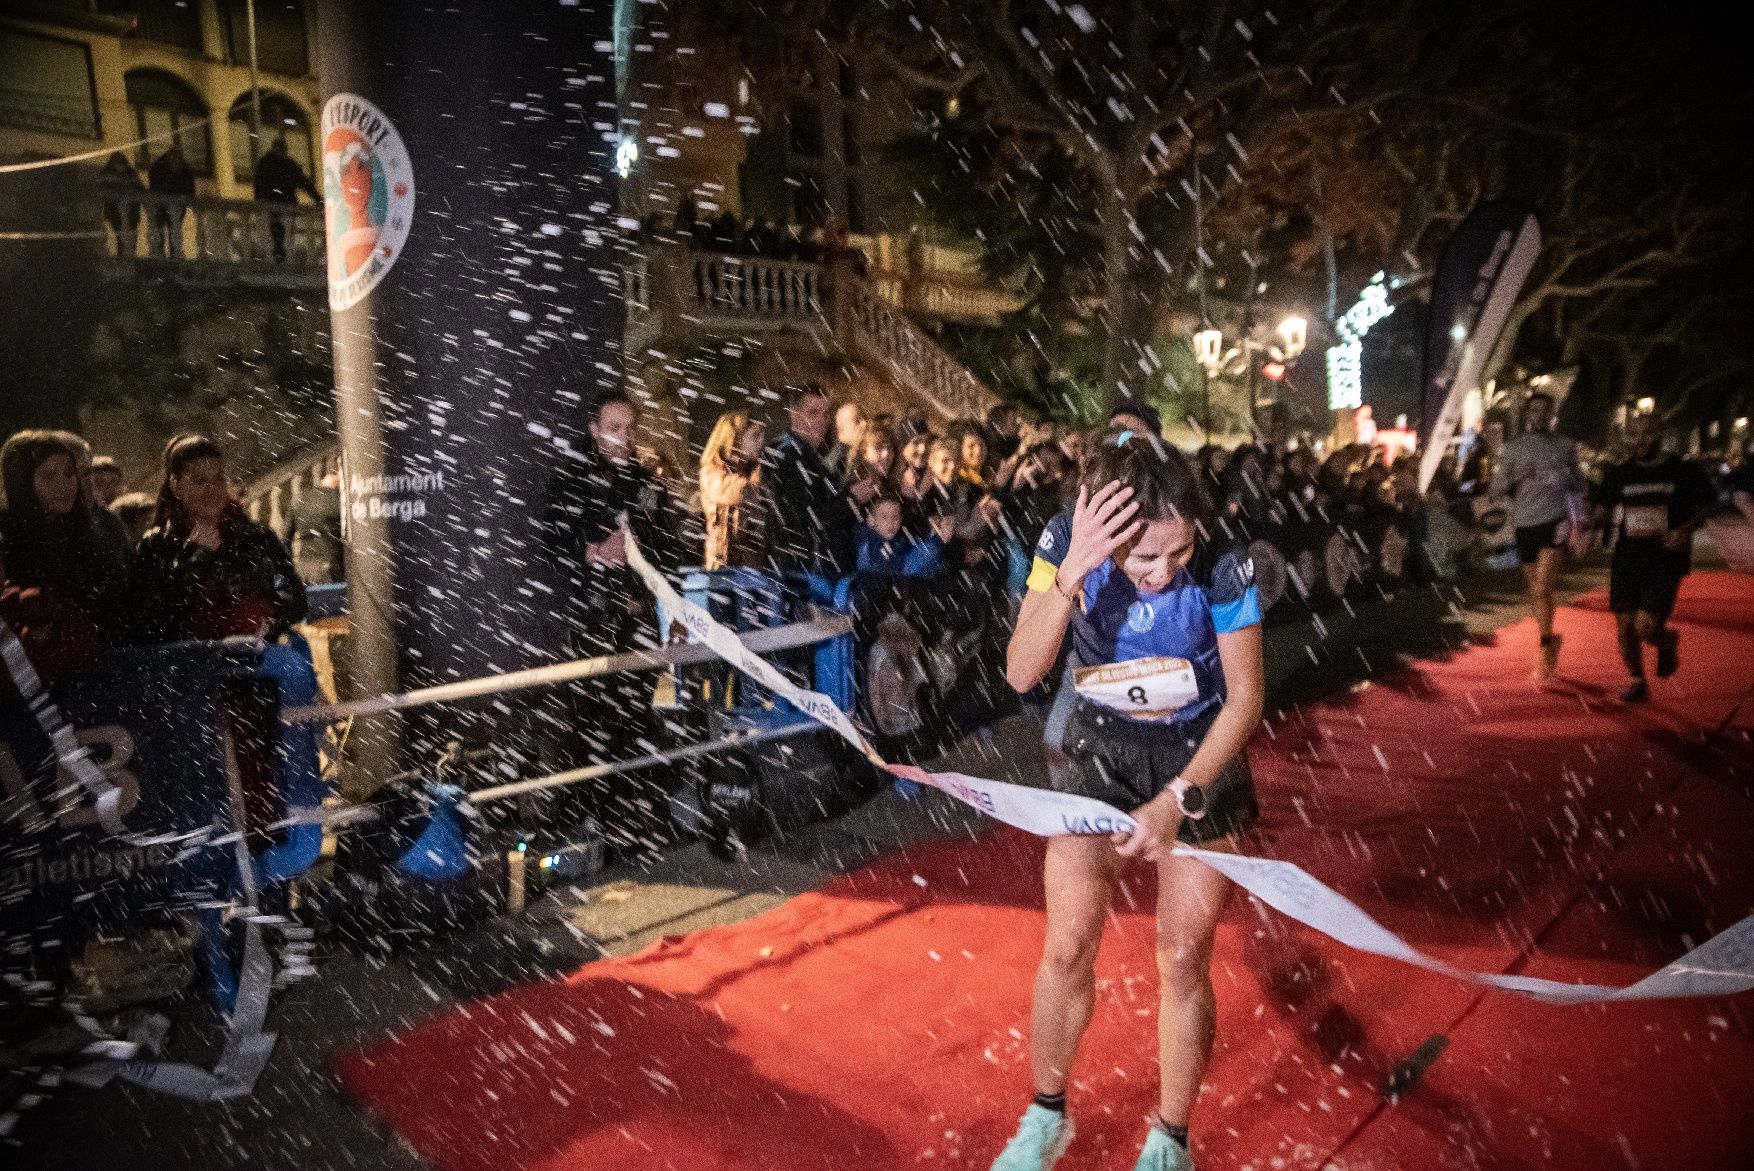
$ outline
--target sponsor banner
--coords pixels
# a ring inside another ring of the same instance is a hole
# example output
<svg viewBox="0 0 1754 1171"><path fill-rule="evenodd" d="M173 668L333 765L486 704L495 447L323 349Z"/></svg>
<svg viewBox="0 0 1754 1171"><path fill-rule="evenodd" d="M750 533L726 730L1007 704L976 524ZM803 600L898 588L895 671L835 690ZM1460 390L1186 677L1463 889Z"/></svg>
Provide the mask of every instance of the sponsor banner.
<svg viewBox="0 0 1754 1171"><path fill-rule="evenodd" d="M229 824L230 795L219 729L218 693L222 672L250 668L220 644L117 650L51 692L7 656L6 667L23 698L0 706L0 802L8 832L0 857L0 943L77 948L91 932L160 910L221 898L228 892L234 860L211 830Z"/></svg>
<svg viewBox="0 0 1754 1171"><path fill-rule="evenodd" d="M201 905L205 931L226 930L218 908L241 886L247 897L255 885L240 834L223 832L237 823L240 794L236 765L222 734L221 679L256 670L260 653L217 642L112 651L77 678L46 689L11 628L0 621L0 658L19 698L0 706L0 815L9 830L0 854L0 954L21 959L50 948L76 952L95 931L128 927L150 914ZM275 1048L276 1036L263 1030L276 968L263 939L263 926L276 921L249 914L244 918L244 952L226 1042L214 1070L138 1056L139 1045L96 1035L86 1052L97 1059L68 1071L67 1080L96 1087L116 1078L174 1096L209 1102L249 1094Z"/></svg>
<svg viewBox="0 0 1754 1171"><path fill-rule="evenodd" d="M1461 422L1464 400L1477 382L1499 340L1504 324L1539 254L1542 240L1538 222L1524 207L1500 199L1479 206L1459 225L1440 258L1433 280L1425 349L1424 378L1420 431L1424 446L1419 475L1419 490L1425 491Z"/></svg>
<svg viewBox="0 0 1754 1171"><path fill-rule="evenodd" d="M360 302L386 277L402 251L412 225L415 199L414 176L408 152L393 123L376 105L355 93L337 93L325 103L321 118L324 202L331 309L344 310Z"/></svg>
<svg viewBox="0 0 1754 1171"><path fill-rule="evenodd" d="M1466 971L1418 951L1346 898L1292 863L1178 845L1175 854L1200 860L1273 908L1347 946L1467 981L1558 1005L1619 1000L1728 995L1754 987L1754 915L1747 918L1649 977L1625 988L1572 984L1532 977ZM935 773L912 766L888 764L876 753L848 717L821 694L799 687L743 645L734 633L681 596L643 556L630 532L626 539L628 561L665 609L723 658L846 739L876 765L898 777L931 786L1001 822L1037 835L1131 833L1135 824L1127 814L1094 799L953 773Z"/></svg>

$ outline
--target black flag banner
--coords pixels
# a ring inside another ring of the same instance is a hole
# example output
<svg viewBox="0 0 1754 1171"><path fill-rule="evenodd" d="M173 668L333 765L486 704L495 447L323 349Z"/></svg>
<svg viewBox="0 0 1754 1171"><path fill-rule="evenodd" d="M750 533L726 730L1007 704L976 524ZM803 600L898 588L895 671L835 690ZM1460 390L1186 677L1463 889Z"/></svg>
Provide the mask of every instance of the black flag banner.
<svg viewBox="0 0 1754 1171"><path fill-rule="evenodd" d="M1419 478L1421 492L1428 487L1443 454L1459 426L1464 398L1477 382L1499 339L1507 318L1539 254L1542 236L1535 215L1516 203L1500 200L1480 205L1458 227L1442 254L1434 276L1426 339L1420 440L1423 446Z"/></svg>

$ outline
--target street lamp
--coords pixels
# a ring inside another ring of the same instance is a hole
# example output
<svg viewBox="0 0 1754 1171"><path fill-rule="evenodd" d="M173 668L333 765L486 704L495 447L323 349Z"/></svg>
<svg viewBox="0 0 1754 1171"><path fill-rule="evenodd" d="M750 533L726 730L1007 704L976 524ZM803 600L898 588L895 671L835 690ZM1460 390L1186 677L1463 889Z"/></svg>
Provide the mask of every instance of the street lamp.
<svg viewBox="0 0 1754 1171"><path fill-rule="evenodd" d="M1223 365L1223 338L1220 330L1207 326L1194 334L1192 340L1196 359L1206 371L1209 377L1216 377Z"/></svg>
<svg viewBox="0 0 1754 1171"><path fill-rule="evenodd" d="M1292 315L1287 317L1279 323L1278 332L1282 345L1285 361L1294 361L1306 347L1307 341L1308 321L1300 316Z"/></svg>
<svg viewBox="0 0 1754 1171"><path fill-rule="evenodd" d="M1656 403L1654 397L1640 397L1635 404L1636 410L1639 414L1648 414L1654 412Z"/></svg>
<svg viewBox="0 0 1754 1171"><path fill-rule="evenodd" d="M1255 424L1258 404L1256 355L1263 351L1278 365L1278 371L1267 376L1276 382L1284 377L1290 364L1294 363L1306 347L1308 338L1308 321L1300 315L1292 314L1281 320L1276 329L1277 345L1255 339L1253 319L1246 317L1236 343L1227 349L1222 331L1208 324L1192 335L1193 354L1205 371L1209 381L1228 370L1235 370L1233 363L1240 358L1247 373L1250 421Z"/></svg>

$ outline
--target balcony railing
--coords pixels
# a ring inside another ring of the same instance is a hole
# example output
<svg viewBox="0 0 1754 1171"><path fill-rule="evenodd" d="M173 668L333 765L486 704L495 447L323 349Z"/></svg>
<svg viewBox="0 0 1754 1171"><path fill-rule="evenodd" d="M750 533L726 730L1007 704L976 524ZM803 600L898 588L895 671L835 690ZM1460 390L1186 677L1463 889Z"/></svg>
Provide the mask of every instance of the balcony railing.
<svg viewBox="0 0 1754 1171"><path fill-rule="evenodd" d="M322 207L206 198L186 199L159 195L105 191L102 197L110 251L116 261L132 265L157 265L197 280L229 280L320 288L325 280L325 232Z"/></svg>
<svg viewBox="0 0 1754 1171"><path fill-rule="evenodd" d="M979 379L940 347L935 340L878 291L882 273L869 280L856 274L850 256L817 263L703 252L675 245L658 245L630 260L622 275L628 315L625 344L631 355L684 335L807 330L883 370L890 379L950 417L983 416L998 401Z"/></svg>
<svg viewBox="0 0 1754 1171"><path fill-rule="evenodd" d="M966 322L986 322L1015 311L1023 304L1023 297L1007 288L970 280L928 274L922 278L902 283L898 297L885 297L893 304L899 304L909 312L920 316Z"/></svg>
<svg viewBox="0 0 1754 1171"><path fill-rule="evenodd" d="M339 471L339 449L335 440L325 440L304 448L287 460L250 480L244 490L245 508L252 519L269 528L284 539L291 537L291 526L296 507L305 494L322 483L325 477Z"/></svg>
<svg viewBox="0 0 1754 1171"><path fill-rule="evenodd" d="M746 317L758 322L813 321L821 316L823 267L817 264L728 255L691 253L684 293L687 303L704 315Z"/></svg>

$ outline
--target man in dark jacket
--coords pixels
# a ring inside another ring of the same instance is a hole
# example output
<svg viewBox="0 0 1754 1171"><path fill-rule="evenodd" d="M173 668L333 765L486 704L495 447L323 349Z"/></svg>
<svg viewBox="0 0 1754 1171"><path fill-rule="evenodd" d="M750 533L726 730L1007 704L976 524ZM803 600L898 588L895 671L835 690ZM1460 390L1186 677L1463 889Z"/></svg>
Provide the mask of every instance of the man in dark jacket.
<svg viewBox="0 0 1754 1171"><path fill-rule="evenodd" d="M279 135L269 150L257 163L253 186L256 201L272 204L295 205L299 191L305 191L314 202L321 202L319 192L299 164L290 156L285 135ZM289 218L285 213L270 211L269 224L275 260L284 262L286 258L286 238Z"/></svg>
<svg viewBox="0 0 1754 1171"><path fill-rule="evenodd" d="M156 230L156 251L159 256L182 258L182 222L196 193L196 176L185 157L180 142L173 140L172 144L148 169L148 188L158 205L154 222Z"/></svg>
<svg viewBox="0 0 1754 1171"><path fill-rule="evenodd" d="M763 452L766 518L770 567L778 574L802 574L825 581L849 574L856 566L854 539L855 517L836 480L820 454L829 425L829 399L821 386L810 384L787 389L790 429Z"/></svg>
<svg viewBox="0 0 1754 1171"><path fill-rule="evenodd" d="M658 474L638 460L633 438L639 415L632 401L620 392L609 392L593 403L589 425L592 447L569 460L552 476L543 527L544 552L563 585L568 650L581 658L652 647L659 641L654 598L629 564L623 522L653 565L670 572L680 563L681 521ZM650 753L656 731L652 713L652 675L621 672L577 682L568 690L566 742L584 745L584 752L562 750L565 755L604 763ZM558 829L577 825L588 817L597 819L608 843L625 852L640 853L655 847L667 816L666 796L650 777L625 773L572 787L552 814Z"/></svg>

